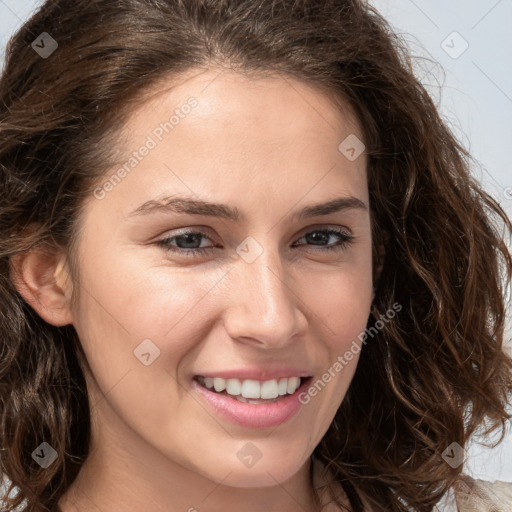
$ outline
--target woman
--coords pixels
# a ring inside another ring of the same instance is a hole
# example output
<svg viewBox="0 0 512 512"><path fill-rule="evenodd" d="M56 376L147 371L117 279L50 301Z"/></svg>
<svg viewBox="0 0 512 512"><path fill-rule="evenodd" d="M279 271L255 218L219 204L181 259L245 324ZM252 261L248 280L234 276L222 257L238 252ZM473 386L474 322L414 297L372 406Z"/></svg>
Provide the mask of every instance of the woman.
<svg viewBox="0 0 512 512"><path fill-rule="evenodd" d="M431 510L461 476L467 439L485 423L490 432L504 426L508 394L512 387L512 361L504 351L504 281L510 282L512 262L501 231L512 226L500 207L469 174L469 157L444 125L427 93L413 76L407 54L380 15L361 1L122 0L62 1L47 1L10 41L0 86L1 240L2 359L0 364L2 471L19 491L6 499L6 510L57 511L113 510L192 511L380 511Z"/></svg>

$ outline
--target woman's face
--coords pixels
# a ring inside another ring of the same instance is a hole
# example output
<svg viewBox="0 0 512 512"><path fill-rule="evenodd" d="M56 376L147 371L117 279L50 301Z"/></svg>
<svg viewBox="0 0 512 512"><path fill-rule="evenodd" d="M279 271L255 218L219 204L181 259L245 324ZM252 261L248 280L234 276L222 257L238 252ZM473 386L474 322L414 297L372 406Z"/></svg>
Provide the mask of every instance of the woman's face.
<svg viewBox="0 0 512 512"><path fill-rule="evenodd" d="M371 238L365 155L360 153L362 134L349 110L342 114L323 93L294 79L281 77L250 79L231 72L195 71L133 112L127 124L119 167L110 169L84 207L77 255L81 284L73 319L92 373L87 375L97 445L106 453L120 451L136 456L151 452L211 480L239 487L269 486L288 479L302 467L328 429L356 370L360 344L358 336L366 327L372 299ZM250 403L239 395L266 396L265 403Z"/></svg>

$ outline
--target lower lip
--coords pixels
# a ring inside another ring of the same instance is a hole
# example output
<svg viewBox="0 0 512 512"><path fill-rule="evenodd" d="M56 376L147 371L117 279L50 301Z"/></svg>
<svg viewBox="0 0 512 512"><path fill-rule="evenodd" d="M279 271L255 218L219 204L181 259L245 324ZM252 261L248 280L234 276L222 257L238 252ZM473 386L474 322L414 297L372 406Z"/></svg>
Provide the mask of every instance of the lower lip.
<svg viewBox="0 0 512 512"><path fill-rule="evenodd" d="M239 425L251 428L259 428L274 427L282 424L289 420L297 414L302 405L299 399L299 395L308 388L311 378L307 378L302 382L300 387L292 395L285 395L279 401L266 404L250 404L239 401L227 395L223 395L210 390L204 387L195 380L192 380L192 387L199 392L213 411L222 418Z"/></svg>

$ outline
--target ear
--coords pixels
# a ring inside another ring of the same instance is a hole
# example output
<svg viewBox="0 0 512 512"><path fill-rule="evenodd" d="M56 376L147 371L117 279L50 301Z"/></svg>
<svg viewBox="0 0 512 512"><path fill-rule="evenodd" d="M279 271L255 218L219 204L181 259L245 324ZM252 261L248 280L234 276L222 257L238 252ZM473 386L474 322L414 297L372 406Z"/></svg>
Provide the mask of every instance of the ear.
<svg viewBox="0 0 512 512"><path fill-rule="evenodd" d="M13 283L20 294L25 300L47 323L57 326L64 326L72 323L72 313L70 307L71 302L72 284L67 263L66 254L60 251L43 248L37 248L25 253L19 253L11 258L11 276Z"/></svg>

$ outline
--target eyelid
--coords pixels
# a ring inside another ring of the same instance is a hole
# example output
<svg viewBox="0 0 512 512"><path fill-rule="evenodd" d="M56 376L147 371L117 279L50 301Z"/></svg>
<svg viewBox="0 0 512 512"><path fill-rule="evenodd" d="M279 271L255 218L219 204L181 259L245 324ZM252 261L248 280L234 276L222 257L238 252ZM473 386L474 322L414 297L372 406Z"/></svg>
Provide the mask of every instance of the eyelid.
<svg viewBox="0 0 512 512"><path fill-rule="evenodd" d="M352 230L346 226L342 226L337 224L333 224L317 223L304 228L299 232L301 237L311 231L320 230L330 230L330 229L344 232L347 235L352 235Z"/></svg>
<svg viewBox="0 0 512 512"><path fill-rule="evenodd" d="M200 234L212 242L214 242L213 236L205 229L201 227L191 226L192 227L177 228L168 232L162 237L156 240L157 242L160 240L166 240L172 238L183 236L189 234Z"/></svg>

